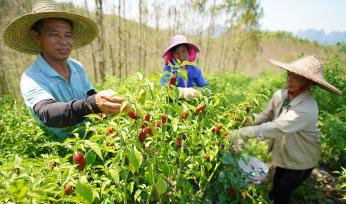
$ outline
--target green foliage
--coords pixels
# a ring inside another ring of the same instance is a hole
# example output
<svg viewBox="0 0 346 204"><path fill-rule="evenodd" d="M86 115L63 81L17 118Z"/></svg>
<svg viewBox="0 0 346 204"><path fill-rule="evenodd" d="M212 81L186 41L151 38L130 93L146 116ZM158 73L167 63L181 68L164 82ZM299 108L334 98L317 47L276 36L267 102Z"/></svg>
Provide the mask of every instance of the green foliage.
<svg viewBox="0 0 346 204"><path fill-rule="evenodd" d="M1 138L0 159L0 202L23 202L116 203L165 203L178 201L182 202L203 203L216 201L222 203L268 203L268 181L258 185L247 183L247 176L242 174L237 162L241 158L245 158L254 154L266 162L270 160L270 156L266 153L266 144L250 140L246 142L243 152L230 151L230 144L227 139L228 131L242 126L246 117L253 113L260 111L276 89L283 86L284 73L278 76L264 74L257 78L252 78L225 73L207 76L209 88L200 90L206 94L201 98L190 101L178 100L176 89L167 87L159 88L160 76L140 73L126 79L108 78L103 84L97 84L97 89L115 89L118 95L127 98L127 104L139 115L139 119L131 119L124 113L103 118L94 114L68 138L63 141L56 141L36 125L23 104L17 104L14 100L4 97L0 98L0 134ZM323 154L322 161L326 161L337 154L335 163L339 163L342 158L342 135L334 132L344 131L345 107L331 114L326 111L321 114L323 125L320 120L323 135L335 135L332 139L340 141L340 145L331 146L332 141L327 138L322 140ZM84 154L86 165L84 169L78 170L71 156L76 152ZM310 198L311 188L305 188L297 194L308 201L317 199ZM67 195L64 191L65 184L73 185L73 192ZM197 105L203 105L204 109L200 114L196 114ZM217 124L221 125L220 134L214 130ZM140 135L149 128L152 133L146 132L144 139ZM146 113L152 115L148 121L144 121ZM162 122L162 115L167 116L167 122ZM339 189L342 193L345 187L340 183ZM186 120L182 116L184 112L188 113Z"/></svg>
<svg viewBox="0 0 346 204"><path fill-rule="evenodd" d="M345 67L346 63L345 59L346 53L345 49L346 45L339 45L339 51L336 55L325 60L324 67L324 75L325 79L344 93L340 96L337 96L319 88L314 89L314 93L319 107L320 113L319 125L321 130L321 137L322 157L321 161L330 168L336 170L346 166L346 160L345 156L346 152L346 143L345 139L346 125L346 82Z"/></svg>
<svg viewBox="0 0 346 204"><path fill-rule="evenodd" d="M0 116L1 114L0 123L0 157L2 157L13 154L16 154L32 156L38 156L42 152L48 151L48 150L37 145L45 142L49 137L34 121L30 115L25 107L17 104L14 100L7 97L0 97Z"/></svg>
<svg viewBox="0 0 346 204"><path fill-rule="evenodd" d="M342 200L346 200L346 168L342 167L341 166L341 170L339 171L332 172L339 176L338 178L339 178L337 182L336 189L337 193L338 191L341 196L342 194Z"/></svg>

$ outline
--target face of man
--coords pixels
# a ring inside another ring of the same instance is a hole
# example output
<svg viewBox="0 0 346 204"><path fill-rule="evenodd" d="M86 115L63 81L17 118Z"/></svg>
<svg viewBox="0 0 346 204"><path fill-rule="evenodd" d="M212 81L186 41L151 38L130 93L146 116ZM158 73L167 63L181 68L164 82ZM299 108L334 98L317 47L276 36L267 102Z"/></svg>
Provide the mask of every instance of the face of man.
<svg viewBox="0 0 346 204"><path fill-rule="evenodd" d="M189 54L188 49L186 45L179 45L174 51L172 55L174 59L178 60L179 58L180 62L187 61L189 57Z"/></svg>
<svg viewBox="0 0 346 204"><path fill-rule="evenodd" d="M304 91L311 85L311 81L303 77L291 72L287 72L287 88L289 93L296 93Z"/></svg>
<svg viewBox="0 0 346 204"><path fill-rule="evenodd" d="M72 27L70 22L66 20L62 19L44 19L42 27L38 31L33 31L33 38L37 41L39 45L44 58L48 61L58 62L62 62L67 60L71 53L73 42Z"/></svg>

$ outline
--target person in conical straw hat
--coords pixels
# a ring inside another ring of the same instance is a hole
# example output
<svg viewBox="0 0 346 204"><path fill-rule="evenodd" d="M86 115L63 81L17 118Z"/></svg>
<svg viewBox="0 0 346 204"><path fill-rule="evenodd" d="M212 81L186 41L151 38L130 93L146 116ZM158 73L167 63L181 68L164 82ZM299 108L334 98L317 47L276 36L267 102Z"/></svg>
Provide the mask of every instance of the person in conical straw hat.
<svg viewBox="0 0 346 204"><path fill-rule="evenodd" d="M120 98L112 97L115 92L111 90L104 90L96 93L81 63L69 57L71 53L72 49L76 49L91 43L97 35L98 31L96 23L89 18L60 10L56 4L50 1L40 1L33 5L31 13L21 16L10 23L3 33L3 39L6 45L13 49L24 53L37 55L37 59L25 70L21 77L20 85L21 93L24 99L25 103L33 117L43 126L60 138L66 138L74 127L82 122L87 114L94 113L100 113L115 114L119 113L124 98Z"/></svg>
<svg viewBox="0 0 346 204"><path fill-rule="evenodd" d="M273 182L273 186L269 196L276 204L289 203L292 192L303 182L307 179L313 169L318 163L321 153L319 132L317 128L318 114L318 107L314 97L309 90L312 85L316 85L334 94L341 95L341 91L326 81L323 76L323 66L321 60L315 56L307 56L290 63L285 63L273 60L268 60L278 67L287 71L287 88L276 91L262 113L257 114L254 121L248 121L249 126L230 131L229 140L235 142L237 138L254 137L258 140L269 139L271 142L270 149L272 152L272 164L276 167Z"/></svg>
<svg viewBox="0 0 346 204"><path fill-rule="evenodd" d="M196 60L199 49L195 44L191 42L183 35L177 34L171 38L169 45L164 52L163 56L165 63L162 71L164 74L161 80L161 88L165 85L174 86L178 87L179 93L180 98L190 99L200 97L201 93L193 87L206 87L207 83L203 76L200 68L191 63ZM174 80L170 80L171 77Z"/></svg>

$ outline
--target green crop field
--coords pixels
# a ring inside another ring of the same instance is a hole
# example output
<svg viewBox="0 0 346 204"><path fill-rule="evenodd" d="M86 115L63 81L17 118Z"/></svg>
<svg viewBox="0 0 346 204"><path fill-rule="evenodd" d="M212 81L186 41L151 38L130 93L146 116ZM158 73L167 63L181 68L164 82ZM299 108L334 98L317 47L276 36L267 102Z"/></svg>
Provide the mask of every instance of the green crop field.
<svg viewBox="0 0 346 204"><path fill-rule="evenodd" d="M6 97L0 97L0 203L47 203L51 202L84 203L176 203L269 203L267 195L271 181L270 177L260 185L247 182L247 176L241 172L237 161L241 158L245 160L251 156L255 156L266 163L270 163L270 156L267 152L267 144L250 139L244 142L239 151L235 151L231 141L227 140L228 131L243 126L244 119L253 113L260 112L275 90L285 85L285 72L278 74L262 74L255 78L231 74L208 75L209 89L202 90L203 98L187 101L178 99L175 89L159 88L160 75L148 75L140 73L125 79L109 78L103 83L97 84L97 89L113 89L120 95L128 99L128 105L133 107L137 116L124 114L102 118L98 115L90 115L84 124L73 131L73 136L62 141L58 140L35 124L24 105ZM316 88L313 91L319 104L320 112L319 125L322 140L321 144L323 152L320 167L328 170L333 181L329 181L322 176L323 170L314 174L307 181L295 194L293 203L336 203L345 201L345 192L346 174L345 165L346 99L345 94L338 97ZM346 78L340 67L345 66L344 60L336 56L328 59L325 64L325 77L345 93L346 89Z"/></svg>

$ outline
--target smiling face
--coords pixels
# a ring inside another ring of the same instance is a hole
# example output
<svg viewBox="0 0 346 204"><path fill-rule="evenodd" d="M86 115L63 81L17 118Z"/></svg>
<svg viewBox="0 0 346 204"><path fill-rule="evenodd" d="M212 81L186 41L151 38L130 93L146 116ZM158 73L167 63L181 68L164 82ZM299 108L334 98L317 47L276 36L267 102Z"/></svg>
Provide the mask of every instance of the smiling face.
<svg viewBox="0 0 346 204"><path fill-rule="evenodd" d="M174 48L173 47L172 56L175 60L179 59L181 61L179 62L188 61L189 55L189 51L187 46L183 44L182 45L178 45L178 46Z"/></svg>
<svg viewBox="0 0 346 204"><path fill-rule="evenodd" d="M63 19L42 19L42 24L38 30L33 31L33 37L40 47L43 57L48 61L55 62L59 62L66 61L70 55L72 50L73 41L72 28L71 22Z"/></svg>

